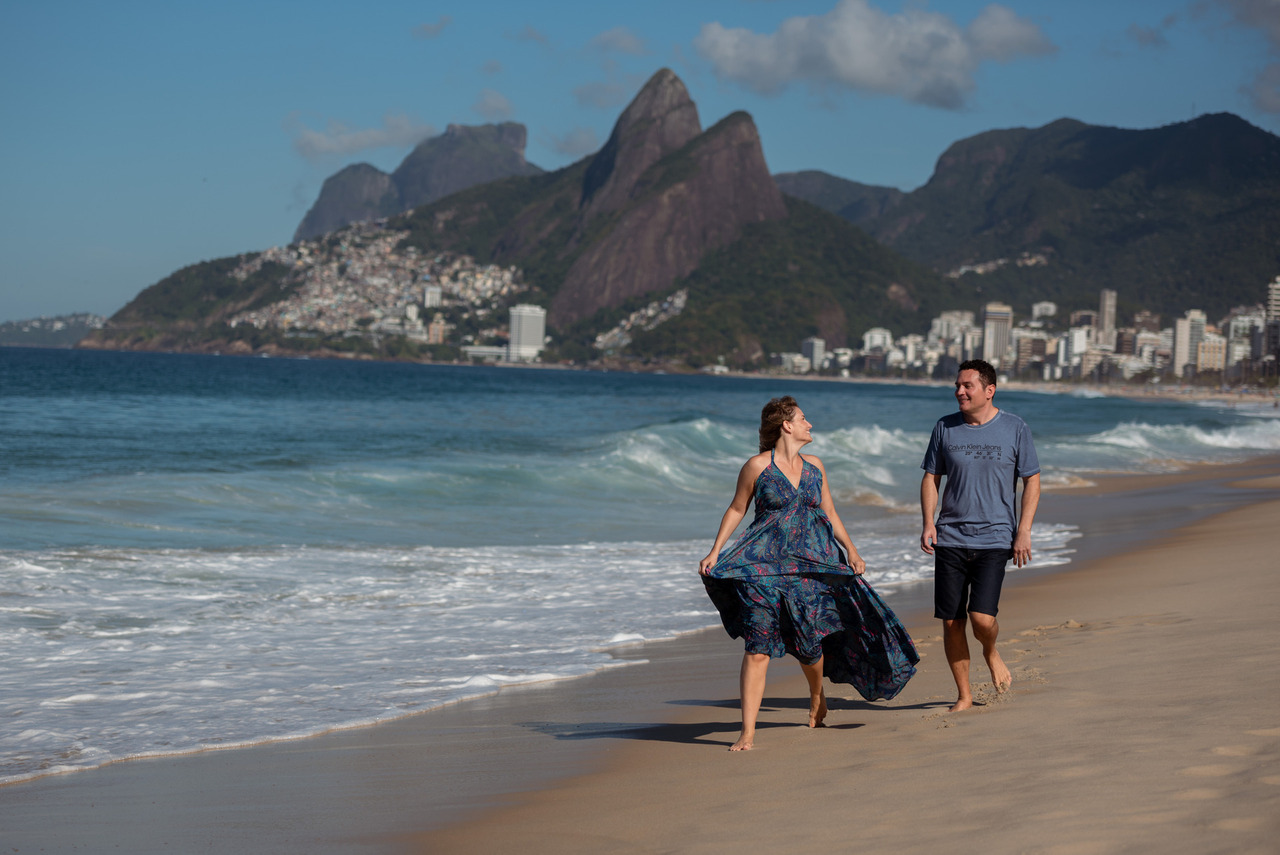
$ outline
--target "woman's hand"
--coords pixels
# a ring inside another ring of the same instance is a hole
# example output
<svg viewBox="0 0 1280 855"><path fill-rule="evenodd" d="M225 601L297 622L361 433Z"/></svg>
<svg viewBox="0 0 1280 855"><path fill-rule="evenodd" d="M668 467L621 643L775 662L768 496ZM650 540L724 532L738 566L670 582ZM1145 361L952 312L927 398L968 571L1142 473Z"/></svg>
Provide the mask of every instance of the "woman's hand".
<svg viewBox="0 0 1280 855"><path fill-rule="evenodd" d="M860 576L864 574L866 569L866 564L855 548L850 552L849 561L849 565L854 571L855 575Z"/></svg>
<svg viewBox="0 0 1280 855"><path fill-rule="evenodd" d="M715 564L718 556L714 553L710 553L700 561L698 569L700 575L706 576L710 570Z"/></svg>

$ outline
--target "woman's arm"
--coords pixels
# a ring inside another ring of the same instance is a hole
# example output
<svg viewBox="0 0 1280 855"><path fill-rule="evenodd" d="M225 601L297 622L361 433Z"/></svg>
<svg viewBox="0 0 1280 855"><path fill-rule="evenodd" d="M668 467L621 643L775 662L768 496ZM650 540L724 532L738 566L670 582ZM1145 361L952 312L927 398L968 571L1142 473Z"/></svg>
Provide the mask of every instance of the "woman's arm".
<svg viewBox="0 0 1280 855"><path fill-rule="evenodd" d="M711 550L699 563L699 573L705 575L714 566L723 547L745 515L753 494L755 482L767 464L767 460L762 453L749 459L741 468L738 478L734 496L723 516Z"/></svg>

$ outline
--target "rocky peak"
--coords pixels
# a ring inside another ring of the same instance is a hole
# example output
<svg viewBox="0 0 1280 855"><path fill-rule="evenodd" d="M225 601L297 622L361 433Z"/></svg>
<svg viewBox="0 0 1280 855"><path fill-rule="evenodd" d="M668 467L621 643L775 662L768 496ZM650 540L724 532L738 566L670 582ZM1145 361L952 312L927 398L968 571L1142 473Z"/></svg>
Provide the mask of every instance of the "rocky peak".
<svg viewBox="0 0 1280 855"><path fill-rule="evenodd" d="M695 270L706 253L736 241L747 224L784 218L787 213L783 199L767 168L757 130L750 115L741 112L732 114L651 165L628 183L628 195L621 200L617 222L607 235L586 248L572 266L551 305L549 319L554 326L568 324L640 296L665 292L680 278ZM634 166L620 157L615 174L632 174Z"/></svg>
<svg viewBox="0 0 1280 855"><path fill-rule="evenodd" d="M295 241L316 237L353 223L394 215L474 186L514 175L529 175L542 171L525 160L526 126L513 122L476 126L450 124L444 133L419 143L390 176L367 164L349 166L327 179L316 202L308 212L294 235Z"/></svg>
<svg viewBox="0 0 1280 855"><path fill-rule="evenodd" d="M666 155L679 149L702 132L696 107L682 81L669 69L663 68L654 74L620 116L607 143L594 157L584 176L582 194L582 205L586 219L620 208L626 204L638 179L654 164Z"/></svg>

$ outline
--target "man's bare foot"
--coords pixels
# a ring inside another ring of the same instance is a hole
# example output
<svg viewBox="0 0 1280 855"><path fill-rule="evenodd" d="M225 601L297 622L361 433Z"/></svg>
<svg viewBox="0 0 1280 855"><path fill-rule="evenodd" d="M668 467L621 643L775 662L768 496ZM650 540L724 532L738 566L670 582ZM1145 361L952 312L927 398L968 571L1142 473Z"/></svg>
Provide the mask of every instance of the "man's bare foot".
<svg viewBox="0 0 1280 855"><path fill-rule="evenodd" d="M825 727L824 720L827 714L828 710L825 698L825 690L820 690L816 698L812 697L810 703L809 724L809 728Z"/></svg>
<svg viewBox="0 0 1280 855"><path fill-rule="evenodd" d="M959 698L952 707L950 707L948 711L953 713L963 711L969 709L974 705L971 697Z"/></svg>
<svg viewBox="0 0 1280 855"><path fill-rule="evenodd" d="M993 684L997 693L1004 693L1010 689L1012 682L1012 675L997 651L993 650L990 656L986 657L991 674Z"/></svg>
<svg viewBox="0 0 1280 855"><path fill-rule="evenodd" d="M742 734L739 738L729 749L729 751L747 751L753 748L753 735Z"/></svg>

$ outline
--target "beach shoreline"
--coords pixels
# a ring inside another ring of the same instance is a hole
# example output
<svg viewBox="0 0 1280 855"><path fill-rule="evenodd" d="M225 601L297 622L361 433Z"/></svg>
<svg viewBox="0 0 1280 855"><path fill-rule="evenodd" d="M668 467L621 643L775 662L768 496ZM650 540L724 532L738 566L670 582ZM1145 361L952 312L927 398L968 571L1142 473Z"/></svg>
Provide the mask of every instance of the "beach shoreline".
<svg viewBox="0 0 1280 855"><path fill-rule="evenodd" d="M724 751L736 734L735 706L721 702L683 713L662 731L620 745L606 766L460 824L401 839L405 852L475 852L518 846L525 852L699 852L844 849L924 853L950 848L1057 853L1270 851L1280 827L1280 690L1273 672L1277 604L1269 530L1280 511L1280 466L1274 458L1264 463L1115 482L1110 495L1124 497L1155 489L1182 495L1182 508L1211 509L1192 523L1183 518L1128 545L1118 540L1065 572L1011 576L1002 610L1002 650L1016 677L1012 692L997 695L975 652L975 709L958 715L946 711L954 695L935 622L918 608L903 615L923 654L919 675L889 704L865 704L843 686L827 686L832 708L828 727L816 732L802 726L806 692L794 669L780 662L767 689L755 751L745 756Z"/></svg>
<svg viewBox="0 0 1280 855"><path fill-rule="evenodd" d="M620 658L648 661L575 680L503 690L494 695L363 729L234 750L134 761L0 787L0 826L19 851L63 851L106 840L135 852L199 848L220 851L376 852L391 851L485 851L491 835L547 799L564 810L558 798L599 774L605 790L637 774L711 775L714 782L730 771L718 758L737 730L736 667L741 647L717 629L619 651ZM1215 515L1256 512L1279 494L1280 457L1227 466L1207 466L1169 475L1118 477L1093 488L1047 496L1042 518L1081 524L1087 533L1071 566L1010 574L1006 639L1039 625L1061 588L1076 589L1083 574L1098 577L1097 566L1135 549L1140 557L1166 536L1181 536ZM833 691L831 731L860 741L862 732L891 713L899 717L889 731L922 727L911 719L934 716L950 699L937 697L941 661L927 607L928 585L916 585L889 598L926 653L920 672L901 698L887 705L868 705ZM811 734L794 732L785 721L800 714L803 698L789 662L773 666L767 726L762 726L759 753L775 763ZM1040 692L1032 674L1021 680L1008 702L979 709L973 720L1019 708L1024 692ZM520 844L528 851L569 851L553 819L545 819L541 844ZM1088 624L1089 593L1071 619ZM882 763L892 770L896 750L886 743ZM971 725L961 716L945 727Z"/></svg>

